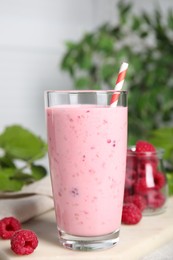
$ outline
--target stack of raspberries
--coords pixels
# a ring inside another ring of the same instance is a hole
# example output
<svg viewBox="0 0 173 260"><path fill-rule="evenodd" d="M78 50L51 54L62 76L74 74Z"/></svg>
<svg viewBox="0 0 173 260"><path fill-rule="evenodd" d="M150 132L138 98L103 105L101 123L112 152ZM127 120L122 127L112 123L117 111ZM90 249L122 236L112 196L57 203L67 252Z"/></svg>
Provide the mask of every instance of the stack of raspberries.
<svg viewBox="0 0 173 260"><path fill-rule="evenodd" d="M152 144L141 140L136 143L136 146L134 150L128 150L127 155L127 160L126 175L125 184L124 201L122 217L122 223L127 224L136 224L140 221L142 217L142 213L147 209L155 211L163 206L166 200L166 197L162 191L166 184L165 174L159 170L159 160L156 149Z"/></svg>

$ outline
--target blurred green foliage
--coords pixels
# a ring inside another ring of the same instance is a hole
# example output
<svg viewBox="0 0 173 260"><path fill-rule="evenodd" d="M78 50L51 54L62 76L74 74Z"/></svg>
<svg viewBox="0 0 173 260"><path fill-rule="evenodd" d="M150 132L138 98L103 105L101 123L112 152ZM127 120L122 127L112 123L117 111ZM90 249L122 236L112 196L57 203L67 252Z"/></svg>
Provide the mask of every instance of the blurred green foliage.
<svg viewBox="0 0 173 260"><path fill-rule="evenodd" d="M61 68L69 74L73 80L75 89L113 89L120 65L124 61L129 63L129 66L125 81L124 88L128 90L129 111L128 142L129 145L134 145L138 139L150 140L154 145L165 149L166 171L170 173L173 173L173 13L173 9L169 9L166 14L157 6L148 12L146 11L135 13L133 9L133 4L120 0L115 9L115 15L117 15L117 24L105 23L92 32L85 33L78 42L67 41L66 46L66 50L61 61ZM173 194L173 174L168 176L170 183Z"/></svg>
<svg viewBox="0 0 173 260"><path fill-rule="evenodd" d="M69 74L73 80L75 89L113 89L120 65L124 61L129 62L129 67L124 85L124 89L128 89L129 93L129 145L134 144L137 139L147 139L150 132L163 126L168 127L173 126L173 10L169 9L167 13L163 15L161 10L158 7L149 12L143 11L136 13L133 10L133 5L124 1L119 1L115 9L115 14L118 20L116 24L106 23L102 25L94 31L84 34L78 42L74 42L70 41L66 43L66 50L61 61L61 68Z"/></svg>

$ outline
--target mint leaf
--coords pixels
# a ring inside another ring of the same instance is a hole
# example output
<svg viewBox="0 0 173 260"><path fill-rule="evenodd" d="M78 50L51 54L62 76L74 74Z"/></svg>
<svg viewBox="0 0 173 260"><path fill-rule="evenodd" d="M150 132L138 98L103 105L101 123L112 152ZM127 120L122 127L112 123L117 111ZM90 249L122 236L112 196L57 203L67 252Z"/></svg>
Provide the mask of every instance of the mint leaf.
<svg viewBox="0 0 173 260"><path fill-rule="evenodd" d="M23 181L24 184L29 184L35 181L34 179L31 175L31 174L24 173L18 169L19 170L15 171L14 176L13 175L12 179L15 180Z"/></svg>
<svg viewBox="0 0 173 260"><path fill-rule="evenodd" d="M40 165L36 165L32 164L31 166L32 176L35 180L39 180L46 176L47 172L45 168L44 167Z"/></svg>
<svg viewBox="0 0 173 260"><path fill-rule="evenodd" d="M24 182L21 180L17 180L13 179L14 175L14 169L12 168L7 168L5 169L0 169L0 190L3 191L17 191L21 190L22 186L23 188Z"/></svg>
<svg viewBox="0 0 173 260"><path fill-rule="evenodd" d="M46 154L47 150L47 146L45 142L39 137L34 134L30 131L18 125L13 125L6 128L2 134L0 134L0 147L3 151L3 155L0 158L0 190L3 191L11 191L9 192L21 190L23 186L38 180L42 178L46 175L46 171L44 167L40 166L35 166L34 164L35 160L42 158Z"/></svg>
<svg viewBox="0 0 173 260"><path fill-rule="evenodd" d="M2 157L0 157L0 168L16 168L16 167L12 159L6 155Z"/></svg>
<svg viewBox="0 0 173 260"><path fill-rule="evenodd" d="M39 137L34 134L28 130L18 125L14 125L6 128L4 131L0 136L0 147L4 149L5 153L9 155L11 157L16 159L20 159L28 161L30 160L32 161L41 158L46 154L47 150L47 146L45 142Z"/></svg>

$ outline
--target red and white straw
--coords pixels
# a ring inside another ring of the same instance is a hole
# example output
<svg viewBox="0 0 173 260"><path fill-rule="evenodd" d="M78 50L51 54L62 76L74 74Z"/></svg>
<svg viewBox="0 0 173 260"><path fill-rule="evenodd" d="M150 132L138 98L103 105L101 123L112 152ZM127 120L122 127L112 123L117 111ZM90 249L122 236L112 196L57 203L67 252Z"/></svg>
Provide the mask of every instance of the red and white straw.
<svg viewBox="0 0 173 260"><path fill-rule="evenodd" d="M128 63L123 62L121 66L119 72L115 85L115 88L114 89L118 91L120 91L122 89L124 82L124 81L128 67ZM117 106L118 98L119 98L119 94L115 93L114 93L111 98L110 102L110 106L113 107Z"/></svg>

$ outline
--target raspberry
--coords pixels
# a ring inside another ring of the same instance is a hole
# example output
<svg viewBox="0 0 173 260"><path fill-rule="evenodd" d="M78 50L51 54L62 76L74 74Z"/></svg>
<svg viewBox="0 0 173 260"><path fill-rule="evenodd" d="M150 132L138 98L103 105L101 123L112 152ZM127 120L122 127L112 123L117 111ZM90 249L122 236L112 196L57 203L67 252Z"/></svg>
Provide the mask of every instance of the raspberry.
<svg viewBox="0 0 173 260"><path fill-rule="evenodd" d="M140 178L146 178L146 171L143 169L139 169L138 174Z"/></svg>
<svg viewBox="0 0 173 260"><path fill-rule="evenodd" d="M124 200L125 202L125 198L130 195L130 194L129 190L125 187L124 194Z"/></svg>
<svg viewBox="0 0 173 260"><path fill-rule="evenodd" d="M145 195L148 191L149 188L147 187L146 178L144 177L141 178L140 177L136 183L135 184L135 188L134 186L135 192L135 193Z"/></svg>
<svg viewBox="0 0 173 260"><path fill-rule="evenodd" d="M125 187L127 188L131 188L132 189L135 182L135 179L129 178L131 177L126 177L125 180Z"/></svg>
<svg viewBox="0 0 173 260"><path fill-rule="evenodd" d="M125 224L136 224L141 220L142 216L140 209L135 205L132 203L127 203L123 205L122 218L122 223Z"/></svg>
<svg viewBox="0 0 173 260"><path fill-rule="evenodd" d="M0 220L0 237L3 239L10 239L17 230L21 229L21 225L19 221L16 218L12 217L6 217Z"/></svg>
<svg viewBox="0 0 173 260"><path fill-rule="evenodd" d="M124 194L124 201L126 197L132 195L133 193L133 189L129 188L131 189L129 189L125 187Z"/></svg>
<svg viewBox="0 0 173 260"><path fill-rule="evenodd" d="M152 172L154 175L157 171L157 163L158 162L154 161L153 160L149 155L148 159L147 156L142 157L144 158L140 157L141 158L143 159L139 159L138 162L138 166L137 168L139 175L144 177L145 175L146 177L147 172L151 172L150 173Z"/></svg>
<svg viewBox="0 0 173 260"><path fill-rule="evenodd" d="M165 196L159 191L154 190L150 190L147 194L147 203L149 208L154 209L162 207L165 202Z"/></svg>
<svg viewBox="0 0 173 260"><path fill-rule="evenodd" d="M146 200L143 196L136 194L135 195L127 196L124 198L124 202L127 203L132 203L136 205L140 210L141 212L145 209L147 205Z"/></svg>
<svg viewBox="0 0 173 260"><path fill-rule="evenodd" d="M156 189L160 189L164 187L166 181L165 178L164 174L161 172L157 172L154 176L155 187Z"/></svg>
<svg viewBox="0 0 173 260"><path fill-rule="evenodd" d="M126 172L126 176L132 178L130 179L135 179L137 176L137 172L135 170L127 168Z"/></svg>
<svg viewBox="0 0 173 260"><path fill-rule="evenodd" d="M142 140L139 140L136 144L136 151L137 153L150 152L155 152L156 150L154 146L150 143Z"/></svg>
<svg viewBox="0 0 173 260"><path fill-rule="evenodd" d="M127 169L126 171L125 182L125 187L127 188L131 188L132 189L134 184L135 184L137 173L135 170L131 169Z"/></svg>
<svg viewBox="0 0 173 260"><path fill-rule="evenodd" d="M11 248L14 253L18 255L28 255L32 253L37 246L38 244L38 240L36 235L33 231L29 230L18 230L20 231L16 231L14 235L12 236L11 241Z"/></svg>

